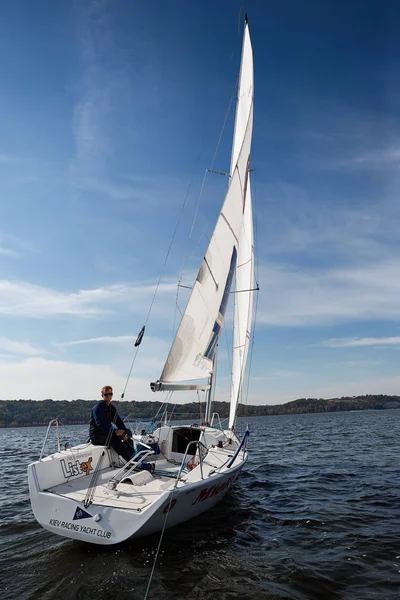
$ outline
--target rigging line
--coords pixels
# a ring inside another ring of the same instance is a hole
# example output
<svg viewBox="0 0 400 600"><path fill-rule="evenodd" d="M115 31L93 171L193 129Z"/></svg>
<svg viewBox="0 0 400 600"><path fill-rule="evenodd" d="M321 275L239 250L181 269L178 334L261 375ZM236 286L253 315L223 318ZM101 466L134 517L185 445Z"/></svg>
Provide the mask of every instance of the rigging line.
<svg viewBox="0 0 400 600"><path fill-rule="evenodd" d="M173 415L174 417L176 407L176 403L175 403L169 417L168 423L169 427L171 422ZM171 393L171 400L172 398L172 391Z"/></svg>
<svg viewBox="0 0 400 600"><path fill-rule="evenodd" d="M231 232L234 236L237 243L237 239L235 233L234 233L230 224L227 220L223 213L221 211L220 215L224 218L225 222L230 229ZM253 107L254 101L253 99L252 102L246 126L245 133L245 138L247 134L247 133L250 123L250 113ZM220 256L223 256L223 253L218 246L217 242L215 242L215 246ZM243 194L243 189L242 182L238 171L238 174L239 182L242 194ZM238 169L238 164L237 161L234 170L232 171L231 178L233 178L235 173L236 169ZM242 150L244 142L244 138L238 155L240 157Z"/></svg>
<svg viewBox="0 0 400 600"><path fill-rule="evenodd" d="M193 176L192 176L179 214L167 252L165 258L161 271L148 311L145 322L145 326L147 325L151 312L158 291L168 258L170 254L180 221L182 215L189 195L193 180ZM127 379L121 395L121 399L124 398L125 393L128 385L135 361L140 346L137 346L129 371Z"/></svg>
<svg viewBox="0 0 400 600"><path fill-rule="evenodd" d="M104 444L104 449L100 457L94 470L89 483L88 488L84 501L84 506L86 507L92 503L97 485L97 484L102 466L105 451L110 449L110 444L112 436L114 432L113 424L116 425L116 421L119 415L117 407L119 406L120 399L118 399L115 404L115 411L114 416L110 424L110 428L108 432L106 440ZM131 371L137 354L138 348L137 346L134 359L131 366ZM126 382L124 391L121 397L123 399L127 384ZM110 464L111 462L111 456L110 458Z"/></svg>
<svg viewBox="0 0 400 600"><path fill-rule="evenodd" d="M188 241L185 251L183 260L179 280L179 284L182 280L184 271L186 264L187 255L193 233L194 228L197 218L208 175L208 170L206 169L201 186L196 208L192 223ZM232 103L238 83L240 77L237 77L234 87L232 91L231 96L222 127L216 147L212 160L210 167L211 171L213 168L221 142L227 121L231 108ZM177 294L177 300L178 298L178 292Z"/></svg>

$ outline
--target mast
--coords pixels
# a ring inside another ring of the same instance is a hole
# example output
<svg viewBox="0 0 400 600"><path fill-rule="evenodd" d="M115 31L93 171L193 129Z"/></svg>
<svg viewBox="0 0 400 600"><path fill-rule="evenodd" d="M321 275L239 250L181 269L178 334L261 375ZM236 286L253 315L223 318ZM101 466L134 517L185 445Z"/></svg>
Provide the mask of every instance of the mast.
<svg viewBox="0 0 400 600"><path fill-rule="evenodd" d="M206 407L205 416L205 420L206 424L211 422L212 399L212 395L214 390L213 385L214 373L215 361L216 355L214 355L213 364L213 370L210 377L209 382L210 387L207 394Z"/></svg>

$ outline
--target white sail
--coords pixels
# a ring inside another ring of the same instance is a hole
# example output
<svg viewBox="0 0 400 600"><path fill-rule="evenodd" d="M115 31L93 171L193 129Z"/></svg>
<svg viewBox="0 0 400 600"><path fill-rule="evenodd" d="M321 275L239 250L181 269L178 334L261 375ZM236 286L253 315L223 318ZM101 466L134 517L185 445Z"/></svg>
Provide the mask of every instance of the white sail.
<svg viewBox="0 0 400 600"><path fill-rule="evenodd" d="M230 174L232 174L235 168L248 124L250 112L252 111L254 92L254 82L253 57L250 37L247 23L245 24L242 51L242 56L240 72L238 88L237 104L235 122L235 126L232 149Z"/></svg>
<svg viewBox="0 0 400 600"><path fill-rule="evenodd" d="M254 257L252 212L250 182L250 176L247 185L247 194L243 221L241 233L236 274L236 286L234 320L232 371L232 376L230 405L229 428L233 426L235 421L237 406L240 397L245 369L250 339L250 331L252 315L254 279Z"/></svg>
<svg viewBox="0 0 400 600"><path fill-rule="evenodd" d="M247 23L245 27L233 146L232 151L230 181L227 193L213 233L185 311L179 326L160 379L161 382L170 383L209 377L212 371L212 361L218 339L222 326L232 283L236 270L246 204L246 193L253 122L253 67L252 52Z"/></svg>

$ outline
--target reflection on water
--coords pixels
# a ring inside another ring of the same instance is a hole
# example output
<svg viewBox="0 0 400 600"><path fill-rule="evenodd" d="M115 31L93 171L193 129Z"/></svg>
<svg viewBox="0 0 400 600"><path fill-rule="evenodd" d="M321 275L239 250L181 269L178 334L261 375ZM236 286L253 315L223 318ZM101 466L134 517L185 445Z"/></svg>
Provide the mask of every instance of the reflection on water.
<svg viewBox="0 0 400 600"><path fill-rule="evenodd" d="M260 599L335 600L400 599L400 410L329 414L276 416L250 419L250 458L245 471L224 503L187 523L166 531L149 598L166 599ZM44 531L35 521L30 509L26 473L27 464L39 456L46 428L0 430L0 453L2 468L0 495L0 587L3 599L82 599L143 598L159 538L158 534L112 547L101 547L64 539ZM86 440L87 426L70 427L75 443Z"/></svg>

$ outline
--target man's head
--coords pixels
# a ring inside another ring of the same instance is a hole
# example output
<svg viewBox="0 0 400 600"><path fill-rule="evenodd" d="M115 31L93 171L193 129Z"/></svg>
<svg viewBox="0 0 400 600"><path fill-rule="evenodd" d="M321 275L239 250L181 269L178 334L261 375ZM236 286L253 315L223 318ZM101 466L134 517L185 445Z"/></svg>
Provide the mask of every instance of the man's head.
<svg viewBox="0 0 400 600"><path fill-rule="evenodd" d="M111 386L104 386L101 391L101 394L103 399L106 403L108 405L111 403L113 395L113 390Z"/></svg>

